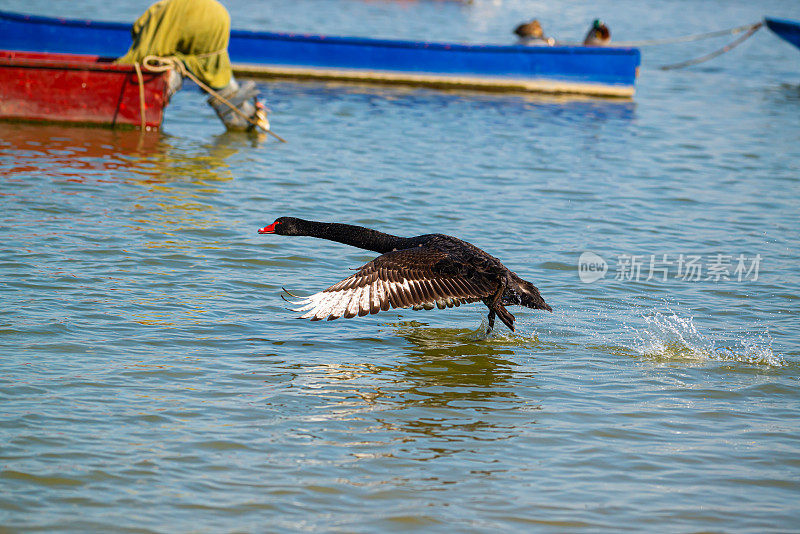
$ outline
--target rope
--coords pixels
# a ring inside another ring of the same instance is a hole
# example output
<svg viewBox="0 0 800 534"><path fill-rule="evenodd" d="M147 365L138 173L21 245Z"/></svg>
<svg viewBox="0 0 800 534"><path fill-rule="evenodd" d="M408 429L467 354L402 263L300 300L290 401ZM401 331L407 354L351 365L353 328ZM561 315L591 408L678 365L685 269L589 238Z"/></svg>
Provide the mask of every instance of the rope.
<svg viewBox="0 0 800 534"><path fill-rule="evenodd" d="M165 72L173 68L177 70L181 75L189 78L210 95L216 98L223 103L240 116L255 127L260 127L258 122L247 115L213 89L204 83L188 70L180 59L174 56L164 57L149 55L142 60L142 65L150 71L155 72ZM281 142L286 143L287 141L269 129L264 129L267 133L273 136ZM220 53L220 51L198 56L203 57L214 55Z"/></svg>
<svg viewBox="0 0 800 534"><path fill-rule="evenodd" d="M750 31L754 28L760 28L763 23L757 22L724 30L665 39L659 39L639 41L615 42L609 46L624 47L638 47L660 45L697 41L720 36L733 35L746 31Z"/></svg>
<svg viewBox="0 0 800 534"><path fill-rule="evenodd" d="M750 37L763 26L763 23L759 23L751 26L750 30L742 36L725 46L709 54L693 59L674 64L667 65L660 67L663 70L672 70L686 67L698 64L707 61L716 57L733 49Z"/></svg>
<svg viewBox="0 0 800 534"><path fill-rule="evenodd" d="M139 93L140 113L140 127L142 132L144 132L146 128L146 124L145 111L146 107L145 103L144 84L142 73L139 64L135 62L134 66L137 76Z"/></svg>

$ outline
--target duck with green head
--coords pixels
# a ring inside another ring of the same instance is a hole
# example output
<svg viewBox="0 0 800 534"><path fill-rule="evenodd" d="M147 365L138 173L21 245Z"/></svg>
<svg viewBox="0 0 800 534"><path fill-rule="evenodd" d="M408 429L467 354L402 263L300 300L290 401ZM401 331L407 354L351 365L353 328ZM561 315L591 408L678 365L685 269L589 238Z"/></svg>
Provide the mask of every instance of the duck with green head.
<svg viewBox="0 0 800 534"><path fill-rule="evenodd" d="M591 27L584 40L583 44L586 46L603 46L609 44L611 39L610 31L607 25L598 19L594 19Z"/></svg>

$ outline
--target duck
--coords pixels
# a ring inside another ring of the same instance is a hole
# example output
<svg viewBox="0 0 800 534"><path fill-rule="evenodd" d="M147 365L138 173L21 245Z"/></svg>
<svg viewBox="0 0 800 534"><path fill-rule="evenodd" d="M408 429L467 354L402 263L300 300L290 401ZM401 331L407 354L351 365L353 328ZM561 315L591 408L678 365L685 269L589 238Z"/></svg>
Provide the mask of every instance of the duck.
<svg viewBox="0 0 800 534"><path fill-rule="evenodd" d="M504 306L515 305L553 312L535 286L504 266L500 260L472 244L452 236L441 234L428 234L411 237L400 237L357 225L333 222L320 222L285 216L276 219L272 224L258 229L258 234L273 234L285 236L307 236L336 242L379 253L378 257L356 269L355 273L325 289L306 297L299 297L285 290L287 294L300 300L289 302L300 307L291 310L304 313L301 318L314 321L363 316L394 308L441 309L482 301L488 308L488 328L492 332L497 316L513 333L515 318Z"/></svg>
<svg viewBox="0 0 800 534"><path fill-rule="evenodd" d="M607 25L598 19L595 19L586 36L583 43L586 46L600 46L607 45L611 40L610 31Z"/></svg>
<svg viewBox="0 0 800 534"><path fill-rule="evenodd" d="M534 19L529 22L518 25L513 32L519 37L519 44L530 45L551 45L555 44L555 40L544 35L543 29L538 19Z"/></svg>

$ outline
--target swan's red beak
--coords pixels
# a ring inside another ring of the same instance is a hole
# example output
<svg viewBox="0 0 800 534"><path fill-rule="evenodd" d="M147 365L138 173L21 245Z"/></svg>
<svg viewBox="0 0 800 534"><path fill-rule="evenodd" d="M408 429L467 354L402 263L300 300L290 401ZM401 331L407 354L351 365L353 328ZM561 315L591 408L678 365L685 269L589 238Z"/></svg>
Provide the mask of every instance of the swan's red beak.
<svg viewBox="0 0 800 534"><path fill-rule="evenodd" d="M260 234L274 234L275 232L275 223L274 223L270 225L259 229L258 232Z"/></svg>

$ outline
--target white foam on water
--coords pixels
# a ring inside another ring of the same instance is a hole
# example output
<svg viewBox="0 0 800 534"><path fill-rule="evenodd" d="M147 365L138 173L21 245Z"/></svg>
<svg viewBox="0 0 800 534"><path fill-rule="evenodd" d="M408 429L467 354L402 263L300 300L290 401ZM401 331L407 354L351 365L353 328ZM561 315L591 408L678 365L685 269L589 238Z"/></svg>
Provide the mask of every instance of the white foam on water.
<svg viewBox="0 0 800 534"><path fill-rule="evenodd" d="M699 331L692 317L681 317L674 313L656 312L643 316L644 327L633 329L633 337L628 347L643 357L661 361L692 360L696 361L711 360L726 362L735 362L776 367L786 366L786 362L782 355L773 353L772 340L768 331L750 336L741 334L723 343Z"/></svg>

